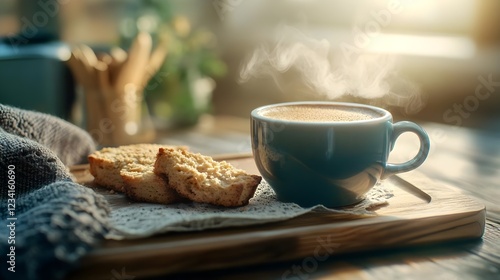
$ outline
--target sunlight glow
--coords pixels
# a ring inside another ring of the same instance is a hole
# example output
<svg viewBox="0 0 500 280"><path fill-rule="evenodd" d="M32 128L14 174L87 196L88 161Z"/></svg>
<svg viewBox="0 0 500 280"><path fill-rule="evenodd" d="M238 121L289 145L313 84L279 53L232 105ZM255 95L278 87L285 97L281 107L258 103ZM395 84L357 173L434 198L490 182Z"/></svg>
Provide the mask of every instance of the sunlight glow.
<svg viewBox="0 0 500 280"><path fill-rule="evenodd" d="M409 55L452 58L467 59L472 57L475 55L476 49L474 42L470 38L463 36L426 36L414 35L392 34L381 34L376 38L374 38L370 45L366 49L371 52Z"/></svg>

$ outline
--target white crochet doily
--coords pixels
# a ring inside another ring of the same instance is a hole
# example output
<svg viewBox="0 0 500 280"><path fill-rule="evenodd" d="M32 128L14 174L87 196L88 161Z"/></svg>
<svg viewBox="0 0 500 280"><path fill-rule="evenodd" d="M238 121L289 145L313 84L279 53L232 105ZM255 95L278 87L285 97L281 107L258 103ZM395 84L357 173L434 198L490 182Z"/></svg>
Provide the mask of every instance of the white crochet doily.
<svg viewBox="0 0 500 280"><path fill-rule="evenodd" d="M167 205L132 202L122 194L112 194L103 189L96 189L96 191L104 195L110 204L111 210L110 220L113 230L106 238L111 239L128 239L145 237L161 233L177 231L197 231L207 229L251 225L266 223L290 219L309 212L325 212L358 215L375 215L372 209L383 207L393 195L392 187L390 182L378 184L370 190L363 201L355 205L340 210L327 208L321 205L305 208L293 203L285 203L277 201L274 192L264 180L259 186L254 196L246 206L235 208L220 207L202 203L180 203Z"/></svg>

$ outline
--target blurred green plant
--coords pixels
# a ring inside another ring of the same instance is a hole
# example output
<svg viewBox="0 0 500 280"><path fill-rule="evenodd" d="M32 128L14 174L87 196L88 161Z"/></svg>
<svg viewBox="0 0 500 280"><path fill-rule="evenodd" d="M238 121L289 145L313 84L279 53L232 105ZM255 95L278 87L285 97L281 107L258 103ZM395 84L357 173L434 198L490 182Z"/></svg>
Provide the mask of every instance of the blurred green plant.
<svg viewBox="0 0 500 280"><path fill-rule="evenodd" d="M214 33L203 27L193 27L191 22L187 17L176 14L176 10L171 1L148 0L142 1L135 21L137 30L149 32L155 40L157 45L161 45L167 48L168 54L161 68L151 79L145 91L145 96L152 114L160 122L159 126L189 126L197 123L199 116L210 111L212 92L215 86L215 78L223 77L226 73L226 65L220 58L216 51L217 42Z"/></svg>

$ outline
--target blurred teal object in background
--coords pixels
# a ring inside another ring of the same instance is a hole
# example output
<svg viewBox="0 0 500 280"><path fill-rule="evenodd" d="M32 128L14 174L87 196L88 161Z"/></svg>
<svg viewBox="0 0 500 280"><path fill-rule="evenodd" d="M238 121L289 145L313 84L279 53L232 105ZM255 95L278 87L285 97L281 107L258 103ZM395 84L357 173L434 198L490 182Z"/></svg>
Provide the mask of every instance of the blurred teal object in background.
<svg viewBox="0 0 500 280"><path fill-rule="evenodd" d="M32 41L26 44L12 44L12 38L3 38L3 42L0 41L0 103L51 114L65 119L69 118L75 94L73 78L66 64L71 54L69 46L59 41L46 41L42 40Z"/></svg>
<svg viewBox="0 0 500 280"><path fill-rule="evenodd" d="M59 1L55 0L40 1L22 0L17 1L3 4L10 8L13 16L18 19L18 30L6 33L4 37L0 37L0 103L11 105L25 109L34 110L54 115L69 120L75 95L74 82L66 62L71 56L70 48L60 39L60 28Z"/></svg>
<svg viewBox="0 0 500 280"><path fill-rule="evenodd" d="M34 110L54 115L65 119L69 118L75 94L73 78L66 64L71 54L69 47L62 43L57 41L39 42L31 42L28 44L22 44L16 45L12 44L10 38L4 38L2 43L0 43L0 103L15 106L20 108Z"/></svg>

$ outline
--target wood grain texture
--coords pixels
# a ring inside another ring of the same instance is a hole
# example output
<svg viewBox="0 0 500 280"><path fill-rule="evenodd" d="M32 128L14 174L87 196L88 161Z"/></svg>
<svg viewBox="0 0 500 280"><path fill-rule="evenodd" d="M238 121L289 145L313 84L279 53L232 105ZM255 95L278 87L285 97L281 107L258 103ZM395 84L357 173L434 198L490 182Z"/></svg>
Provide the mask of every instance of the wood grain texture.
<svg viewBox="0 0 500 280"><path fill-rule="evenodd" d="M253 265L260 263L268 264L309 258L326 259L347 253L415 246L421 244L434 244L438 242L478 238L483 235L485 224L485 210L482 204L443 185L429 179L417 172L412 172L390 180L403 187L394 189L394 197L390 199L388 206L376 210L378 216L373 217L352 219L352 217L334 214L312 213L286 221L256 226L202 231L185 233L170 233L139 240L107 241L100 247L84 258L78 271L73 274L70 279L85 279L91 275L93 279L110 279L110 271L125 267L128 274L142 277L184 272L201 271ZM252 158L241 158L234 156L229 161L238 167L255 173L256 168ZM92 179L85 166L72 168L74 176L81 182L88 182Z"/></svg>

